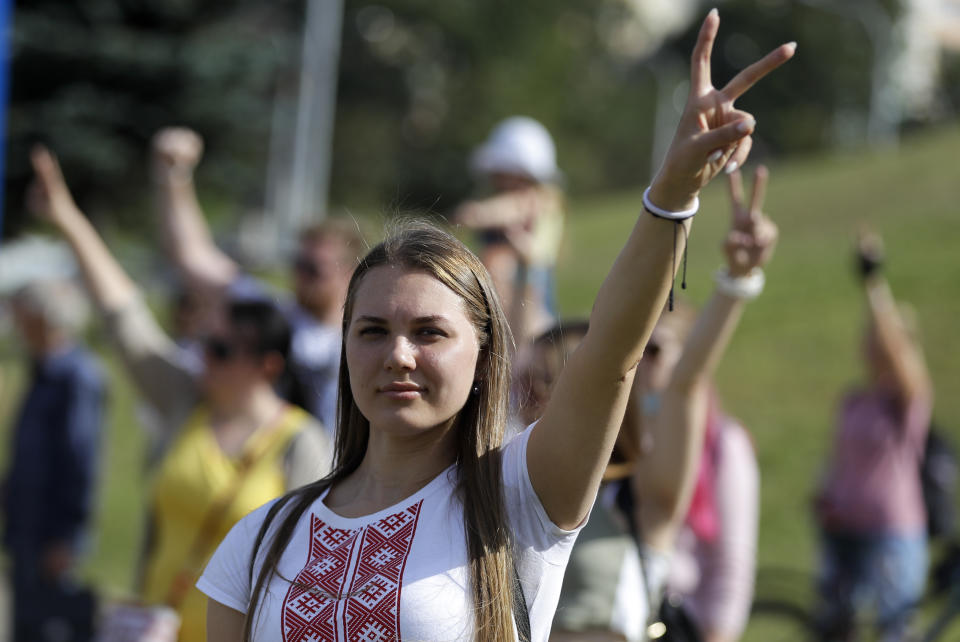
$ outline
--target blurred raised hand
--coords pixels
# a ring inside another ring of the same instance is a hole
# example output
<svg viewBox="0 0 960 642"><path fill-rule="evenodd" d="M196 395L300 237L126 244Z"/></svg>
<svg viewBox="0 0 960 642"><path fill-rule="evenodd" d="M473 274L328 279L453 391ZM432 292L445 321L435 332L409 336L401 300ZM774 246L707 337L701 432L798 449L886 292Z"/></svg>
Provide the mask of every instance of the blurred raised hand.
<svg viewBox="0 0 960 642"><path fill-rule="evenodd" d="M57 159L45 146L37 145L31 151L31 163L36 177L28 189L26 202L29 210L38 217L59 226L72 217L79 216L80 212L65 181Z"/></svg>
<svg viewBox="0 0 960 642"><path fill-rule="evenodd" d="M732 213L731 227L724 241L724 250L730 276L737 277L746 275L755 268L764 266L771 259L778 237L778 227L762 212L769 172L765 166L759 166L754 173L754 182L749 203L746 202L742 176L738 169L728 175L728 181Z"/></svg>
<svg viewBox="0 0 960 642"><path fill-rule="evenodd" d="M682 210L691 207L700 189L725 168L730 172L744 164L750 152L756 120L750 113L737 109L734 103L758 81L792 57L796 49L796 43L783 44L741 71L722 88L718 89L713 84L711 76L711 53L719 26L719 17L715 8L708 14L701 28L691 59L690 93L676 133L661 167L651 186L650 198L655 205L670 210Z"/></svg>
<svg viewBox="0 0 960 642"><path fill-rule="evenodd" d="M874 230L864 223L859 230L856 238L855 255L858 270L863 279L876 274L884 262L884 249L882 237Z"/></svg>
<svg viewBox="0 0 960 642"><path fill-rule="evenodd" d="M156 178L163 178L165 174L172 172L181 175L190 175L202 157L203 151L203 140L199 134L191 129L183 127L170 127L159 130L153 137L151 147L153 170Z"/></svg>

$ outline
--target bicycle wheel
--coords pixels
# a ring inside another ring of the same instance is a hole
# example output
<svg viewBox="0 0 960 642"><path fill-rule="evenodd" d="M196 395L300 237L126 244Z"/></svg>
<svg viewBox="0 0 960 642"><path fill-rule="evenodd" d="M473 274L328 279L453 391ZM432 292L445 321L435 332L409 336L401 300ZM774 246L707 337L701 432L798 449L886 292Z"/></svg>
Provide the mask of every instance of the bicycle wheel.
<svg viewBox="0 0 960 642"><path fill-rule="evenodd" d="M936 616L925 628L924 632L918 639L922 642L946 642L957 639L960 628L957 621L960 616L960 588L954 588L946 600L936 612Z"/></svg>

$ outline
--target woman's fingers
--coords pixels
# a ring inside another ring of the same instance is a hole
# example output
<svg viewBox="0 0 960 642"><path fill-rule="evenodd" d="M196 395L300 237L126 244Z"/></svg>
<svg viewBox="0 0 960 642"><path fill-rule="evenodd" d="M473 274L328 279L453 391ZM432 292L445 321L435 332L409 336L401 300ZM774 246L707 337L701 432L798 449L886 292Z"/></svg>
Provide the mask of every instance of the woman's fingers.
<svg viewBox="0 0 960 642"><path fill-rule="evenodd" d="M198 163L203 151L203 140L195 131L184 127L168 127L161 130L154 135L153 142L153 151L160 158L171 165L180 164L192 167Z"/></svg>
<svg viewBox="0 0 960 642"><path fill-rule="evenodd" d="M28 197L30 201L30 206L36 213L46 216L57 216L69 208L74 207L72 196L66 184L58 162L55 156L44 145L37 145L32 148L30 156L35 175Z"/></svg>
<svg viewBox="0 0 960 642"><path fill-rule="evenodd" d="M759 165L754 172L754 182L752 196L749 211L752 218L756 218L762 215L766 189L769 173L767 169L764 165Z"/></svg>
<svg viewBox="0 0 960 642"><path fill-rule="evenodd" d="M735 209L742 209L744 196L742 176L741 172L739 170L728 173L728 185L732 203Z"/></svg>
<svg viewBox="0 0 960 642"><path fill-rule="evenodd" d="M790 59L795 54L797 44L794 42L783 45L772 51L761 59L742 70L722 89L722 93L731 101L735 100L766 75Z"/></svg>
<svg viewBox="0 0 960 642"><path fill-rule="evenodd" d="M733 153L725 165L725 172L728 174L737 170L741 167L745 165L753 144L753 140L751 136L747 136L740 141Z"/></svg>
<svg viewBox="0 0 960 642"><path fill-rule="evenodd" d="M719 18L717 9L712 9L708 14L701 27L691 58L691 94L699 95L712 88L711 71L711 53L719 25Z"/></svg>
<svg viewBox="0 0 960 642"><path fill-rule="evenodd" d="M743 204L743 199L744 195L743 186L742 175L740 171L728 172L728 187L731 199L734 222L736 223L740 217L741 213L744 209Z"/></svg>
<svg viewBox="0 0 960 642"><path fill-rule="evenodd" d="M704 158L709 157L717 150L724 150L739 143L753 132L756 122L751 118L744 118L724 125L699 134L695 139L695 144L700 150Z"/></svg>
<svg viewBox="0 0 960 642"><path fill-rule="evenodd" d="M44 145L35 145L31 151L31 162L35 173L38 179L45 185L49 185L55 182L59 169L57 162L49 150Z"/></svg>

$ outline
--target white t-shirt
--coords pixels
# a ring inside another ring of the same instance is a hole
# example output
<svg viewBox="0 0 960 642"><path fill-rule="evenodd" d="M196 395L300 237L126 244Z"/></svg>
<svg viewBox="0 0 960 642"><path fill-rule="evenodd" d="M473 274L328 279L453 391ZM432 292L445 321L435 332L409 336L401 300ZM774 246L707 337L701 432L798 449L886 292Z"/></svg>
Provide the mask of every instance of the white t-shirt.
<svg viewBox="0 0 960 642"><path fill-rule="evenodd" d="M320 640L341 641L352 640L456 641L473 639L473 610L462 509L455 495L455 468L451 466L414 495L380 512L360 518L343 518L327 508L320 497L305 513L298 524L254 620L253 640L295 642ZM503 447L503 477L506 508L514 541L517 569L529 614L532 642L547 641L568 558L579 530L564 531L550 521L530 482L526 462L529 428ZM252 588L249 579L249 558L255 538L270 504L250 513L233 528L213 556L196 586L209 597L242 613L247 611Z"/></svg>
<svg viewBox="0 0 960 642"><path fill-rule="evenodd" d="M320 419L332 440L335 439L336 410L341 348L341 335L340 328L322 323L297 305L293 304L285 309L287 319L292 328L291 353L292 367L298 370L309 389L310 397L307 410Z"/></svg>

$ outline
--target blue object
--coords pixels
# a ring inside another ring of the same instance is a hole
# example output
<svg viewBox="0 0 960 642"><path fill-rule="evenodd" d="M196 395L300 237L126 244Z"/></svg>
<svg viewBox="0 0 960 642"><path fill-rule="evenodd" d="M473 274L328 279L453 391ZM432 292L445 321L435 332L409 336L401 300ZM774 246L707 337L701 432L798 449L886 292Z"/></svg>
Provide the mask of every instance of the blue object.
<svg viewBox="0 0 960 642"><path fill-rule="evenodd" d="M0 180L0 221L0 241L3 236L4 204L5 166L4 166L7 137L6 130L6 117L9 89L10 47L10 35L12 28L12 0L0 0Z"/></svg>
<svg viewBox="0 0 960 642"><path fill-rule="evenodd" d="M106 390L103 373L94 358L82 348L70 348L43 358L35 363L29 389L23 401L14 427L10 469L4 487L3 508L5 515L4 544L10 549L38 549L54 543L81 546L89 529Z"/></svg>

